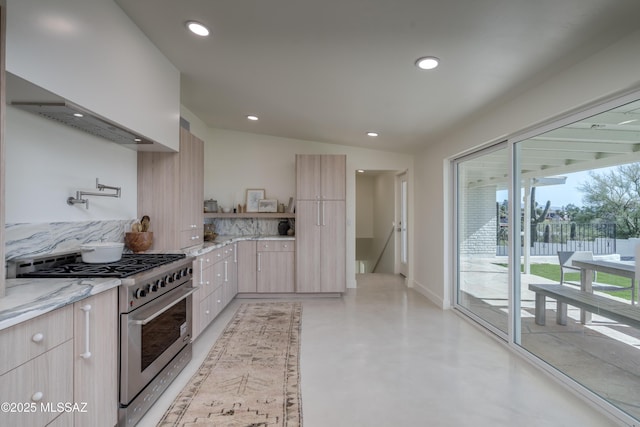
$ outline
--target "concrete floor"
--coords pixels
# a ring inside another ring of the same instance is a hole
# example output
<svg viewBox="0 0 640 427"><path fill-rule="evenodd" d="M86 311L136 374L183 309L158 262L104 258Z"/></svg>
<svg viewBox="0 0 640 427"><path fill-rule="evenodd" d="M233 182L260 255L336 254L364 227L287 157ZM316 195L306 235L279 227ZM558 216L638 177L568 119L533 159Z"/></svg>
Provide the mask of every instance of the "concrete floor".
<svg viewBox="0 0 640 427"><path fill-rule="evenodd" d="M522 347L620 409L640 420L640 330L610 320L594 314L592 323L584 326L579 322L581 310L568 306L568 324L564 326L555 324L556 301L547 299L547 321L545 326L536 325L534 321L535 294L528 290L528 283L557 283L534 275L521 274L521 343ZM508 281L506 268L497 265L495 260L474 261L464 264L469 270L463 274L466 291L461 294L462 304L475 314L501 330L506 331L508 320ZM602 293L596 292L601 295L613 298Z"/></svg>
<svg viewBox="0 0 640 427"><path fill-rule="evenodd" d="M358 276L358 289L350 289L343 298L303 298L301 372L304 427L469 426L487 425L528 427L563 426L600 427L618 425L578 398L500 343L451 311L442 311L417 292L406 288L400 276L369 274ZM233 315L239 304L248 301L235 299L194 343L194 359L138 425L143 427L154 426L175 396L198 368L208 351Z"/></svg>

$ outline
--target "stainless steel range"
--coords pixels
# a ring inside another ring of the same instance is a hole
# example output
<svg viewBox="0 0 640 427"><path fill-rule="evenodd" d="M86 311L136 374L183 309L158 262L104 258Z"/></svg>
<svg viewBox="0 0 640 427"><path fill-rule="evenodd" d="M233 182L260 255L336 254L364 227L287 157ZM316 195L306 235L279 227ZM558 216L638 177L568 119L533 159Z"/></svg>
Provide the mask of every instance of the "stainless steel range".
<svg viewBox="0 0 640 427"><path fill-rule="evenodd" d="M16 266L16 277L118 277L122 282L119 291L120 341L119 376L119 426L134 426L191 359L192 315L192 294L197 289L192 287L193 259L182 254L124 254L120 261L106 264L88 264L79 262L78 254L68 254L54 259L22 260Z"/></svg>

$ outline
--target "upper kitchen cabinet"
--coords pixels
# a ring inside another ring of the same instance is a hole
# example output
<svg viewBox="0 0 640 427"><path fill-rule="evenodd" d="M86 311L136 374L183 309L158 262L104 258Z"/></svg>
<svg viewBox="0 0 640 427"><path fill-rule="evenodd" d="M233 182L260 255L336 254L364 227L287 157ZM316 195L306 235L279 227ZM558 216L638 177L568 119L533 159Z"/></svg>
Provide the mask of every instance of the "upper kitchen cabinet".
<svg viewBox="0 0 640 427"><path fill-rule="evenodd" d="M320 199L329 200L345 200L346 194L346 156L342 155L314 155L298 154L296 158L296 192L298 200L316 200Z"/></svg>
<svg viewBox="0 0 640 427"><path fill-rule="evenodd" d="M7 0L6 68L8 72L89 112L134 132L155 143L125 145L130 148L141 151L179 151L180 73L117 5L113 0ZM21 101L38 101L36 98Z"/></svg>
<svg viewBox="0 0 640 427"><path fill-rule="evenodd" d="M203 231L204 215L203 211L204 189L204 142L185 129L180 130L180 153L138 152L138 211L140 216L150 215L154 237L153 250L173 250L203 243Z"/></svg>

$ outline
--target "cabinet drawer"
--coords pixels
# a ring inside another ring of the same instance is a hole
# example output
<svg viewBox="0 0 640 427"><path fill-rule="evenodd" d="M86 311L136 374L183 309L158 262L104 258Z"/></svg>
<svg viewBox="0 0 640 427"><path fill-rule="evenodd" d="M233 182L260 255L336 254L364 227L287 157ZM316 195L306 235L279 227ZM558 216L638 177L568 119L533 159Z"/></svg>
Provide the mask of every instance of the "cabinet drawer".
<svg viewBox="0 0 640 427"><path fill-rule="evenodd" d="M262 240L257 242L257 251L262 252L291 252L295 251L295 241L291 240Z"/></svg>
<svg viewBox="0 0 640 427"><path fill-rule="evenodd" d="M0 331L0 375L42 354L52 348L72 338L73 334L73 313L72 306L70 305Z"/></svg>
<svg viewBox="0 0 640 427"><path fill-rule="evenodd" d="M185 230L180 232L180 242L181 248L185 248L203 243L203 234L202 230L198 229L193 229L189 230Z"/></svg>
<svg viewBox="0 0 640 427"><path fill-rule="evenodd" d="M30 405L28 409L37 409L32 412L0 413L0 425L11 426L40 427L51 421L59 415L56 405L61 402L74 402L73 393L73 341L70 340L26 363L0 376L0 401L26 405Z"/></svg>
<svg viewBox="0 0 640 427"><path fill-rule="evenodd" d="M218 288L212 293L200 302L200 327L201 331L205 329L215 318L222 310L222 288Z"/></svg>

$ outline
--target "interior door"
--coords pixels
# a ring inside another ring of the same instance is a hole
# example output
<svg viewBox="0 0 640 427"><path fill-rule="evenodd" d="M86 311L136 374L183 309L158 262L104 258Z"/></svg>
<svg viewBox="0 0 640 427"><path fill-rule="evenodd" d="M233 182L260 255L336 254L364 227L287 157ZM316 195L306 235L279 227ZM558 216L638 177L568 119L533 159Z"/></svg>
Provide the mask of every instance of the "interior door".
<svg viewBox="0 0 640 427"><path fill-rule="evenodd" d="M396 222L396 234L400 236L396 241L399 246L396 251L396 264L398 273L406 277L408 276L408 262L409 258L408 245L408 187L407 174L403 173L397 176L397 201L398 205L396 211L399 219Z"/></svg>

